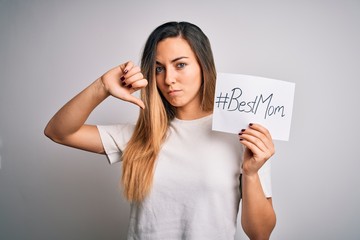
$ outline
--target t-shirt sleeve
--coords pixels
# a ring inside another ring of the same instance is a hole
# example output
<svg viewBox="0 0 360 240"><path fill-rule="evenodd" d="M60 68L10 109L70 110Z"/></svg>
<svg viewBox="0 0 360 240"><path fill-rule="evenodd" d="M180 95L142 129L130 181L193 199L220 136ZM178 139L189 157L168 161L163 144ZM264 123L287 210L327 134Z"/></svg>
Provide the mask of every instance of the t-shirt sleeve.
<svg viewBox="0 0 360 240"><path fill-rule="evenodd" d="M122 153L125 148L127 143L130 139L133 133L134 125L126 124L119 124L117 125L99 125L97 126L101 139L107 158L110 164L122 161Z"/></svg>
<svg viewBox="0 0 360 240"><path fill-rule="evenodd" d="M264 193L267 198L272 197L271 177L271 160L268 160L259 170L258 172L260 180Z"/></svg>

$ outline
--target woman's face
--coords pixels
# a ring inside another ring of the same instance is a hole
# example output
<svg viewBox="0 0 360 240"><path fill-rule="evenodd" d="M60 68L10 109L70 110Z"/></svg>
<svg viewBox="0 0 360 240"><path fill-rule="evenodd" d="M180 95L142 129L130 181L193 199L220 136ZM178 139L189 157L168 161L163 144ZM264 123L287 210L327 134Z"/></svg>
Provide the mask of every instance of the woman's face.
<svg viewBox="0 0 360 240"><path fill-rule="evenodd" d="M157 46L156 57L156 82L158 88L169 103L173 106L177 108L177 111L181 110L190 111L199 111L201 102L200 89L202 82L201 68L194 53L186 40L180 37L173 37L171 38L167 38L159 42Z"/></svg>

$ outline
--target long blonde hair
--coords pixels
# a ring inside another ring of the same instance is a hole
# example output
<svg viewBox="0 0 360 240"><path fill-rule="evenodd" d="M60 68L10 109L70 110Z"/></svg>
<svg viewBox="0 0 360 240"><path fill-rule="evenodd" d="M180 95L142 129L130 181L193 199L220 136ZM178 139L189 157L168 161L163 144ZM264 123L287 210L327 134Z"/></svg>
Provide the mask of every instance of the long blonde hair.
<svg viewBox="0 0 360 240"><path fill-rule="evenodd" d="M187 41L194 52L201 68L203 81L200 89L202 98L201 107L202 111L210 111L213 109L215 88L216 72L213 56L209 40L199 27L193 24L186 22L168 22L157 27L150 35L145 45L141 61L141 68L144 75L148 82L147 86L141 90L141 98L145 105L145 109L141 110L136 124L134 132L123 153L122 178L122 182L125 197L132 202L141 202L149 193L152 186L156 160L166 136L167 131L171 120L175 117L176 109L167 102L158 89L156 85L155 68L155 56L157 44L166 38L173 37L181 37Z"/></svg>

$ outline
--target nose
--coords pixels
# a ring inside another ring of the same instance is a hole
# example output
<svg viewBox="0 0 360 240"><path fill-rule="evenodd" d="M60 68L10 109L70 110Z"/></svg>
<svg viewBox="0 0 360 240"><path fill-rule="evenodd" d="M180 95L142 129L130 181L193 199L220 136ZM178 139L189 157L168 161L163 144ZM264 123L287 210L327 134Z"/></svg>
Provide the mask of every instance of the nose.
<svg viewBox="0 0 360 240"><path fill-rule="evenodd" d="M165 83L170 86L171 85L175 83L176 82L175 78L176 80L175 73L170 69L172 68L166 70L165 80Z"/></svg>

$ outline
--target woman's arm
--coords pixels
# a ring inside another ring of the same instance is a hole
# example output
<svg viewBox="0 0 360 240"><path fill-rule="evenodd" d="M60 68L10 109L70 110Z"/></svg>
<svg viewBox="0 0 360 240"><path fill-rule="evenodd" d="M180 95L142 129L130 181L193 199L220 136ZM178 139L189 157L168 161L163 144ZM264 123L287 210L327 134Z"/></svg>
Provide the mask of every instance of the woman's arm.
<svg viewBox="0 0 360 240"><path fill-rule="evenodd" d="M138 66L134 66L132 62L128 62L110 70L77 95L67 103L54 115L45 128L44 133L49 138L58 143L88 151L99 153L103 153L104 149L96 125L87 125L85 122L93 110L104 100L110 95L126 101L132 102L144 109L144 105L141 100L131 95L134 92L147 85L147 80L143 76Z"/></svg>
<svg viewBox="0 0 360 240"><path fill-rule="evenodd" d="M251 240L265 239L269 239L270 235L276 224L276 218L272 203L272 199L265 196L259 178L258 171L263 165L274 153L274 147L271 136L267 129L257 124L250 124L249 128L243 131L239 134L241 143L246 147L244 155L242 178L242 210L241 221L244 231Z"/></svg>

